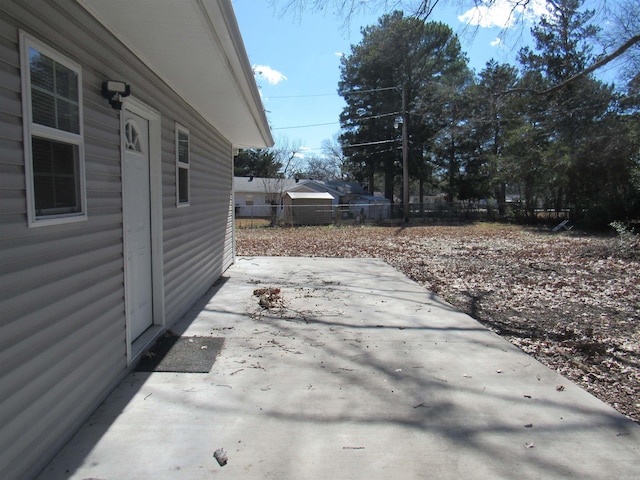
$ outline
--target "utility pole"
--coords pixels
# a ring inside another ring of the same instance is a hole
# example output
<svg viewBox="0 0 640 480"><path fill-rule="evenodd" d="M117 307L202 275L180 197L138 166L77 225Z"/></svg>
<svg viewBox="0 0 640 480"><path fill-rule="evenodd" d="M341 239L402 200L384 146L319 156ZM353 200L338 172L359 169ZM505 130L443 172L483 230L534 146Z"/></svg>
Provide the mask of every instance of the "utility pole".
<svg viewBox="0 0 640 480"><path fill-rule="evenodd" d="M402 146L403 168L403 205L404 223L409 224L409 176L408 153L408 133L407 122L408 118L407 107L407 97L406 86L403 84L402 91Z"/></svg>

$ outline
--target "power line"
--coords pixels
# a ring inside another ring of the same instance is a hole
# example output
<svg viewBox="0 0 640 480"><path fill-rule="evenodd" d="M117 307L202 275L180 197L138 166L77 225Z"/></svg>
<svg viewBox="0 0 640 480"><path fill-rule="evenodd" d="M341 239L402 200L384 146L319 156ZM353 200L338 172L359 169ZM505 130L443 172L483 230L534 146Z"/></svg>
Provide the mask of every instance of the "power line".
<svg viewBox="0 0 640 480"><path fill-rule="evenodd" d="M345 145L344 148L349 148L353 147L366 146L373 145L391 143L399 141L395 139L391 139L393 140L387 140L372 142L363 143L357 144L353 144Z"/></svg>
<svg viewBox="0 0 640 480"><path fill-rule="evenodd" d="M353 90L349 92L343 92L344 95L356 94L367 93L382 91L394 90L398 90L398 87L394 86L392 87L385 87L372 89L362 90Z"/></svg>
<svg viewBox="0 0 640 480"><path fill-rule="evenodd" d="M340 123L337 121L335 122L324 123L305 125L292 126L284 127L273 127L272 130L297 129L300 128L304 128L322 126L338 124Z"/></svg>
<svg viewBox="0 0 640 480"><path fill-rule="evenodd" d="M300 125L284 127L273 127L272 130L278 130L293 129L313 127L331 125L341 123L338 121L333 122L323 123L304 125ZM382 114L365 117L361 117L357 118L351 120L355 122L386 117L391 116L397 116L402 112L392 112L390 113Z"/></svg>
<svg viewBox="0 0 640 480"><path fill-rule="evenodd" d="M397 116L401 114L401 112L391 112L389 113L381 114L364 117L350 118L348 119L355 122L359 121L364 120L376 119L391 116Z"/></svg>
<svg viewBox="0 0 640 480"><path fill-rule="evenodd" d="M264 96L268 99L277 99L298 98L317 97L330 96L334 96L339 95L336 93L323 93L319 94L314 94L292 95L287 95L277 96L266 95Z"/></svg>
<svg viewBox="0 0 640 480"><path fill-rule="evenodd" d="M300 98L316 97L335 96L340 94L336 92L334 93L323 93L313 94L291 95L282 95L276 96L266 95L265 97L268 99L277 99ZM361 94L375 92L392 90L396 90L399 88L394 86L395 87L385 87L372 89L362 90L353 90L348 92L344 92L340 95Z"/></svg>

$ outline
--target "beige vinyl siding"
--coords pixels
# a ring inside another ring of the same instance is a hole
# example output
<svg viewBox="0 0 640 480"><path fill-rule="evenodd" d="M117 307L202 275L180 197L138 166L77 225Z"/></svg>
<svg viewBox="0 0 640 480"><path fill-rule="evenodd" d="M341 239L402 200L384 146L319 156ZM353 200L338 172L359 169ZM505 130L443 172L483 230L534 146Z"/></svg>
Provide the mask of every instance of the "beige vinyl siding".
<svg viewBox="0 0 640 480"><path fill-rule="evenodd" d="M0 476L3 480L28 479L38 472L128 371L126 340L119 115L101 95L100 84L107 78L124 79L132 85L132 95L159 112L162 120L162 172L165 326L169 327L211 286L233 260L229 240L229 200L232 186L231 145L187 105L75 1L5 0L0 3L0 213ZM27 224L18 28L82 66L82 85L87 208L88 220L77 223L29 228ZM191 206L176 208L174 122L178 121L191 131Z"/></svg>

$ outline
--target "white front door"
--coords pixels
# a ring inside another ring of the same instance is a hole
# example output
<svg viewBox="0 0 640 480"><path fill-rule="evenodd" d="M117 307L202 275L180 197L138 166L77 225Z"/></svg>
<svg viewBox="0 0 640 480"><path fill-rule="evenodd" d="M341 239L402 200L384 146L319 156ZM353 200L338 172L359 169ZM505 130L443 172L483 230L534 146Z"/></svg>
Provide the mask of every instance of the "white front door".
<svg viewBox="0 0 640 480"><path fill-rule="evenodd" d="M150 175L149 120L123 109L124 121L124 129L122 133L123 149L124 242L125 246L126 302L130 333L130 341L134 340L153 324L153 298L151 232Z"/></svg>

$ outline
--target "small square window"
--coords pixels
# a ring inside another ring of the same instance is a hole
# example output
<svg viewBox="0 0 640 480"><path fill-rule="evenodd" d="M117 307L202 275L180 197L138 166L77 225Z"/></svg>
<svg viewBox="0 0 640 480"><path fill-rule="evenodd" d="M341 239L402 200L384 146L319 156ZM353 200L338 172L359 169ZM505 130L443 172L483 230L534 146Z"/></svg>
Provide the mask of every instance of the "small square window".
<svg viewBox="0 0 640 480"><path fill-rule="evenodd" d="M178 131L178 163L189 164L189 135L183 131Z"/></svg>
<svg viewBox="0 0 640 480"><path fill-rule="evenodd" d="M82 129L82 119L81 69L79 65L20 31L21 71L23 85L24 135L28 222L30 226L36 226L86 220L84 164L84 145Z"/></svg>
<svg viewBox="0 0 640 480"><path fill-rule="evenodd" d="M177 123L175 132L176 138L176 200L178 206L188 206L190 203L190 135L188 130Z"/></svg>
<svg viewBox="0 0 640 480"><path fill-rule="evenodd" d="M33 47L29 47L30 72L31 78L32 118L33 122L42 125L73 133L79 134L79 74L70 68L64 66Z"/></svg>

